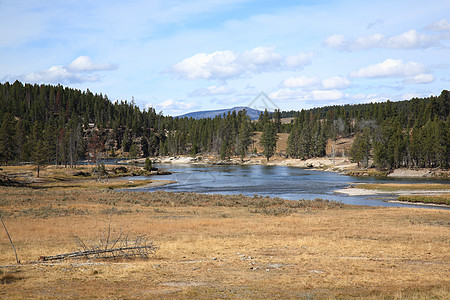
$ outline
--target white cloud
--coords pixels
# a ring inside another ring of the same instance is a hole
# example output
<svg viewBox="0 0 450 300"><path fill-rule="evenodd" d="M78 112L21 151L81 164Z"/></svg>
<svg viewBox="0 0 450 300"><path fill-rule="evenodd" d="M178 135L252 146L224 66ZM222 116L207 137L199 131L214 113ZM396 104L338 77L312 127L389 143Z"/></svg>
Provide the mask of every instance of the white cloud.
<svg viewBox="0 0 450 300"><path fill-rule="evenodd" d="M306 53L299 53L295 55L289 56L286 59L286 65L291 68L303 67L303 66L311 64L311 60L316 56L316 52L308 52Z"/></svg>
<svg viewBox="0 0 450 300"><path fill-rule="evenodd" d="M67 67L68 70L76 72L102 71L110 70L114 70L118 67L112 64L98 63L94 63L89 56L80 56L70 63Z"/></svg>
<svg viewBox="0 0 450 300"><path fill-rule="evenodd" d="M270 98L275 101L323 101L330 100L328 101L338 100L342 99L345 95L342 91L334 90L319 90L305 91L298 89L281 89L276 91L269 94Z"/></svg>
<svg viewBox="0 0 450 300"><path fill-rule="evenodd" d="M100 77L92 72L110 70L118 68L115 65L94 63L88 56L80 56L69 64L68 66L53 66L46 70L31 73L21 76L22 79L28 82L43 83L73 83L92 82L99 81Z"/></svg>
<svg viewBox="0 0 450 300"><path fill-rule="evenodd" d="M427 72L425 66L419 63L415 62L411 62L405 63L401 60L390 59L386 59L384 62L367 66L357 71L354 71L349 74L353 77L364 77L368 78L383 77L410 77Z"/></svg>
<svg viewBox="0 0 450 300"><path fill-rule="evenodd" d="M346 95L347 98L357 102L368 103L381 102L385 102L390 98L381 95L375 94L369 94L367 95L363 93L356 93L358 94L350 95Z"/></svg>
<svg viewBox="0 0 450 300"><path fill-rule="evenodd" d="M318 90L316 91L312 91L310 95L312 99L312 100L316 100L320 101L325 100L337 100L342 99L344 95L343 92L335 90L328 90L326 91L322 90Z"/></svg>
<svg viewBox="0 0 450 300"><path fill-rule="evenodd" d="M241 53L237 53L230 51L217 51L209 54L205 53L200 53L185 59L179 63L175 64L172 68L173 72L187 79L224 79L235 78L250 73L268 72L285 69L297 68L311 63L311 58L315 55L312 53L300 53L294 56L285 57L275 52L273 48L263 47L258 47L251 50L248 50Z"/></svg>
<svg viewBox="0 0 450 300"><path fill-rule="evenodd" d="M262 70L269 68L269 69L276 68L280 65L280 61L282 60L282 55L275 53L273 48L258 47L251 50L244 51L239 57L238 63L242 66L246 66L253 71L257 71Z"/></svg>
<svg viewBox="0 0 450 300"><path fill-rule="evenodd" d="M424 95L423 94L415 93L406 93L402 95L402 100L411 100L413 98L419 98L424 97ZM425 95L425 96L429 96L430 95Z"/></svg>
<svg viewBox="0 0 450 300"><path fill-rule="evenodd" d="M174 115L178 115L184 113L188 110L191 110L197 107L197 104L192 102L188 102L171 99L168 99L156 105L156 110L164 112L166 114Z"/></svg>
<svg viewBox="0 0 450 300"><path fill-rule="evenodd" d="M342 35L336 35L330 36L322 43L326 46L343 50L351 51L362 50L371 48L376 47L382 47L385 42L385 37L381 34L372 34L374 35L365 36L354 38L348 38Z"/></svg>
<svg viewBox="0 0 450 300"><path fill-rule="evenodd" d="M95 75L79 74L70 72L66 67L60 66L52 66L47 70L36 72L30 73L23 76L23 78L26 82L45 83L49 82L50 83L72 83L91 82L98 81L99 77Z"/></svg>
<svg viewBox="0 0 450 300"><path fill-rule="evenodd" d="M367 49L376 48L403 49L415 49L428 48L438 44L438 42L450 38L448 35L431 35L421 34L417 31L413 29L397 35L387 37L382 34L376 34L365 36L355 37L347 37L343 35L334 35L327 37L323 43L325 46L342 50L351 51L363 50ZM438 24L433 25L434 30L447 30L447 25L450 26L445 20L441 20Z"/></svg>
<svg viewBox="0 0 450 300"><path fill-rule="evenodd" d="M197 89L188 94L189 97L197 97L210 96L225 95L229 95L235 92L235 90L227 87L228 86L217 86L213 85L215 86L209 86L211 87Z"/></svg>
<svg viewBox="0 0 450 300"><path fill-rule="evenodd" d="M432 45L435 40L436 42L436 36L428 36L423 34L419 34L416 30L411 30L406 32L399 35L388 38L385 42L386 47L394 49L410 49L428 47Z"/></svg>
<svg viewBox="0 0 450 300"><path fill-rule="evenodd" d="M189 79L202 79L217 78L222 79L236 76L241 73L240 66L236 62L236 55L230 51L217 51L210 54L200 53L188 58L173 66L172 70L180 75Z"/></svg>
<svg viewBox="0 0 450 300"><path fill-rule="evenodd" d="M318 77L313 77L301 76L299 77L291 77L286 79L282 82L282 86L288 88L307 88L318 87L320 86L322 82L320 78Z"/></svg>
<svg viewBox="0 0 450 300"><path fill-rule="evenodd" d="M426 29L434 31L450 31L450 24L445 18L433 23L427 26Z"/></svg>
<svg viewBox="0 0 450 300"><path fill-rule="evenodd" d="M375 47L380 47L385 39L384 35L380 34L374 34L372 35L359 37L355 39L352 43L356 49L367 49Z"/></svg>
<svg viewBox="0 0 450 300"><path fill-rule="evenodd" d="M299 77L291 77L284 80L281 85L287 88L294 88L317 89L322 89L326 90L337 89L344 89L350 86L351 82L346 77L336 76L322 80L322 79L318 77L313 77L301 76Z"/></svg>
<svg viewBox="0 0 450 300"><path fill-rule="evenodd" d="M325 79L322 81L322 85L324 89L343 89L349 87L351 83L350 80L344 77L339 76L335 76L330 78Z"/></svg>
<svg viewBox="0 0 450 300"><path fill-rule="evenodd" d="M279 89L279 90L269 93L268 96L271 99L275 101L302 101L307 100L306 96L308 93L300 89Z"/></svg>
<svg viewBox="0 0 450 300"><path fill-rule="evenodd" d="M433 82L435 78L434 77L432 74L418 74L418 75L411 77L407 78L404 80L403 81L404 84L422 84L429 83Z"/></svg>
<svg viewBox="0 0 450 300"><path fill-rule="evenodd" d="M334 35L327 37L325 41L324 40L324 45L329 46L327 47L342 49L346 48L348 44L348 40L346 39L344 35L336 34L338 35Z"/></svg>

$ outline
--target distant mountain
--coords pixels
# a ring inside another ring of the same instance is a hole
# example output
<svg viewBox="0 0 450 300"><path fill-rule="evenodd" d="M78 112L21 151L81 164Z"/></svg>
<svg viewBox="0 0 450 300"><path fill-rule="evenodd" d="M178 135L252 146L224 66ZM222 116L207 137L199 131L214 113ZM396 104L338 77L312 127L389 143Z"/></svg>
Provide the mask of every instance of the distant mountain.
<svg viewBox="0 0 450 300"><path fill-rule="evenodd" d="M234 111L238 112L245 109L247 112L247 116L248 116L253 120L258 119L260 114L261 114L261 111L247 107L233 107L235 108L227 109L214 110L206 111L200 111L188 113L180 116L178 117L182 118L184 117L198 119L209 118L213 118L219 115L228 114L228 112L232 112Z"/></svg>

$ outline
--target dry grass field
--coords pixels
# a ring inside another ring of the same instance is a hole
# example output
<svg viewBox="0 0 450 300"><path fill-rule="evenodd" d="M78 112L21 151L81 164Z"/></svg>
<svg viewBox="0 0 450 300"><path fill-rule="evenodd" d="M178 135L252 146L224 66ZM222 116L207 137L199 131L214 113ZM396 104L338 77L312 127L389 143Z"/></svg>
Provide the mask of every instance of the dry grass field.
<svg viewBox="0 0 450 300"><path fill-rule="evenodd" d="M110 189L63 188L0 187L0 212L17 250L21 264L16 264L14 253L4 230L0 227L0 298L140 298L215 298L284 298L322 299L326 298L409 299L448 299L450 295L450 210L356 207L321 201L298 202L256 197L207 195L166 193L121 192ZM39 257L76 251L75 235L87 242L97 240L111 224L114 232L127 232L130 236L145 234L160 248L147 259L74 259L51 262L36 262Z"/></svg>

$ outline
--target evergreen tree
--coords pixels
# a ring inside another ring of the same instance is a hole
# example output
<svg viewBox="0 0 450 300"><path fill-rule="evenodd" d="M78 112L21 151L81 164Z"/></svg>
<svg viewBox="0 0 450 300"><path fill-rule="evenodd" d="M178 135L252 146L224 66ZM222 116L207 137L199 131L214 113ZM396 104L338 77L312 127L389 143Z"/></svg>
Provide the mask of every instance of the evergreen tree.
<svg viewBox="0 0 450 300"><path fill-rule="evenodd" d="M300 125L299 118L297 118L294 123L289 136L288 135L287 148L287 153L290 157L295 158L299 158L300 148L299 150L300 135L301 129Z"/></svg>
<svg viewBox="0 0 450 300"><path fill-rule="evenodd" d="M147 157L145 161L144 169L149 172L152 171L152 163L149 157Z"/></svg>
<svg viewBox="0 0 450 300"><path fill-rule="evenodd" d="M250 129L249 122L248 118L243 118L239 126L239 131L237 141L237 146L236 146L239 157L240 155L241 161L244 161L244 158L247 153L248 149L251 144L251 134Z"/></svg>
<svg viewBox="0 0 450 300"><path fill-rule="evenodd" d="M281 113L279 109L275 109L274 113L273 114L273 118L276 132L279 133L281 132Z"/></svg>
<svg viewBox="0 0 450 300"><path fill-rule="evenodd" d="M299 140L299 156L303 159L307 159L311 157L312 140L310 122L306 119L302 127Z"/></svg>
<svg viewBox="0 0 450 300"><path fill-rule="evenodd" d="M261 139L260 143L263 148L263 153L267 160L267 161L274 155L277 141L277 134L275 126L271 120L269 119L267 109L266 109L262 118L263 126Z"/></svg>
<svg viewBox="0 0 450 300"><path fill-rule="evenodd" d="M362 133L357 135L350 150L350 155L352 161L357 163L358 167L366 168L369 166L370 152L372 148L371 134L370 130L367 126Z"/></svg>
<svg viewBox="0 0 450 300"><path fill-rule="evenodd" d="M47 150L47 146L43 138L43 131L38 121L36 121L33 128L32 149L31 157L34 163L37 167L37 177L41 176L40 175L40 169L41 165L43 165L48 161L47 158L48 153Z"/></svg>
<svg viewBox="0 0 450 300"><path fill-rule="evenodd" d="M137 158L138 154L139 151L138 146L136 143L132 143L132 145L130 147L129 154L129 158L133 159Z"/></svg>
<svg viewBox="0 0 450 300"><path fill-rule="evenodd" d="M29 152L27 146L27 139L25 125L23 121L24 120L19 120L16 124L14 141L15 140L17 148L16 155L17 153L17 159L20 161L26 161L29 157Z"/></svg>
<svg viewBox="0 0 450 300"><path fill-rule="evenodd" d="M8 113L6 113L3 118L3 121L0 128L0 159L5 163L11 162L16 159L17 155L17 149L16 140L14 139L15 135L15 123L14 119L12 115Z"/></svg>

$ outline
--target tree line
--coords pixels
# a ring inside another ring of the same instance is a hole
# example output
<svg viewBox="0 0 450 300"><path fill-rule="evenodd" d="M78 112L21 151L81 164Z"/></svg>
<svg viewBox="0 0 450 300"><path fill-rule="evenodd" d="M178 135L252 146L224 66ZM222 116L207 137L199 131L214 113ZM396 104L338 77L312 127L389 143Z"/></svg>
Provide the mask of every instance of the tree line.
<svg viewBox="0 0 450 300"><path fill-rule="evenodd" d="M306 158L325 156L326 141L346 137L355 137L349 156L358 166L366 168L373 166L379 169L389 170L402 167L415 168L448 168L450 164L450 92L444 89L439 96L433 96L426 98L416 98L406 101L376 103L325 107L312 109L307 111L303 110L298 113L289 136L287 153L290 157L308 159ZM283 115L292 115L292 112L288 112Z"/></svg>
<svg viewBox="0 0 450 300"><path fill-rule="evenodd" d="M236 155L243 157L253 151L251 135L259 127L249 119L245 111L235 112L213 118L196 120L191 118L175 118L157 113L154 109L142 110L133 102L121 101L111 102L106 95L94 94L88 90L84 91L61 86L24 84L17 81L12 84L8 83L0 84L0 163L5 164L24 162L33 162L38 165L49 164L73 166L81 159L89 159L95 161L104 158L120 156L141 157L164 155L180 155L204 153L216 154L224 159Z"/></svg>
<svg viewBox="0 0 450 300"><path fill-rule="evenodd" d="M0 163L5 164L24 162L33 162L38 165L47 164L74 166L81 158L96 161L100 159L119 156L138 157L169 155L180 155L213 154L225 159L238 155L241 159L257 150L252 134L262 132L260 145L267 160L275 154L277 133L289 133L288 145L286 155L302 159L324 156L327 141L345 137L356 137L351 153L352 159L364 167L372 163L379 168L414 167L440 167L445 168L449 167L450 100L448 91L443 91L441 95L405 101L322 107L298 112L264 111L256 122L250 120L245 111L233 112L213 118L199 119L164 116L152 108L142 110L132 101L110 101L107 96L56 85L24 84L18 81L11 83L0 84ZM292 117L293 121L286 123L280 121L286 117Z"/></svg>

